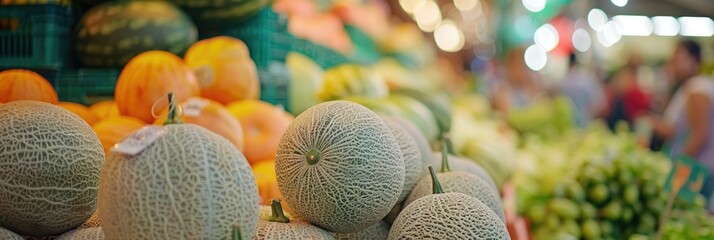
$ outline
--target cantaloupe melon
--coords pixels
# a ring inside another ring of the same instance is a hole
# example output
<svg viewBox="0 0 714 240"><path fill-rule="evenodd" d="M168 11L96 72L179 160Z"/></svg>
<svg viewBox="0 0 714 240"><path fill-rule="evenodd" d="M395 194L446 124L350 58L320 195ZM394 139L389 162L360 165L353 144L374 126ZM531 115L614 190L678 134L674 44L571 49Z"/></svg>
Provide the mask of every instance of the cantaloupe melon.
<svg viewBox="0 0 714 240"><path fill-rule="evenodd" d="M101 222L98 211L95 211L95 213L91 215L91 217L84 223L78 227L78 229L87 228L100 227Z"/></svg>
<svg viewBox="0 0 714 240"><path fill-rule="evenodd" d="M99 184L99 174L104 158L104 153L98 138L87 123L76 115L58 106L42 102L22 100L0 105L0 162L0 216L0 226L22 235L35 236L47 236L59 234L75 228L87 220L96 209L97 188Z"/></svg>
<svg viewBox="0 0 714 240"><path fill-rule="evenodd" d="M23 238L19 235L15 234L15 233L1 227L0 228L0 239L5 240L23 240Z"/></svg>
<svg viewBox="0 0 714 240"><path fill-rule="evenodd" d="M401 202L405 200L421 177L421 172L424 167L422 164L422 158L416 142L412 136L401 126L399 121L387 116L382 116L382 119L388 127L397 141L398 142L404 163L405 169L405 178L403 187L398 202Z"/></svg>
<svg viewBox="0 0 714 240"><path fill-rule="evenodd" d="M450 171L448 158L445 153L442 158L442 170L437 176L445 192L456 192L468 195L478 199L492 210L501 220L505 222L505 217L504 212L499 195L491 189L487 182L476 175L461 171ZM408 205L420 198L432 194L432 184L431 177L428 176L421 179L417 184L405 202L404 207Z"/></svg>
<svg viewBox="0 0 714 240"><path fill-rule="evenodd" d="M388 224L384 221L380 221L365 229L358 232L353 233L341 234L333 234L336 240L383 240L387 239L389 232L390 228Z"/></svg>
<svg viewBox="0 0 714 240"><path fill-rule="evenodd" d="M426 167L427 166L432 164L432 156L431 158L432 150L429 142L419 128L415 124L404 118L399 116L389 116L388 118L398 123L415 141L419 150L420 154L422 158L421 160L422 162L420 178L429 175L429 173Z"/></svg>
<svg viewBox="0 0 714 240"><path fill-rule="evenodd" d="M511 240L506 226L497 215L478 199L461 193L444 193L432 168L430 166L432 182L433 194L418 199L410 204L402 211L390 230L389 239L505 239Z"/></svg>
<svg viewBox="0 0 714 240"><path fill-rule="evenodd" d="M101 227L93 227L91 228L86 228L73 230L59 236L54 240L101 240L105 239L103 231Z"/></svg>
<svg viewBox="0 0 714 240"><path fill-rule="evenodd" d="M316 240L331 239L335 238L328 232L310 224L305 221L297 219L291 219L284 214L280 202L274 199L271 204L271 215L267 220L261 219L258 223L252 240L284 239L312 239Z"/></svg>
<svg viewBox="0 0 714 240"><path fill-rule="evenodd" d="M405 176L404 163L398 143L380 117L368 109L356 103L345 101L332 101L319 104L310 108L294 119L281 139L276 160L276 173L280 190L295 214L322 228L333 232L344 233L356 232L365 229L383 218L397 202L403 186Z"/></svg>
<svg viewBox="0 0 714 240"><path fill-rule="evenodd" d="M450 154L448 155L449 161L449 165L452 171L461 171L470 173L478 176L488 183L498 195L500 191L493 179L486 170L476 163L474 162L455 155ZM431 154L430 164L432 164L437 172L441 171L442 152L438 151Z"/></svg>
<svg viewBox="0 0 714 240"><path fill-rule="evenodd" d="M164 134L138 154L134 156L111 152L102 169L99 198L99 210L101 214L102 227L107 239L225 239L230 238L234 225L238 224L241 228L244 240L250 238L254 232L258 217L258 193L254 177L248 163L238 149L226 139L204 128L191 124L170 124L163 126ZM176 116L175 110L171 110L169 116Z"/></svg>

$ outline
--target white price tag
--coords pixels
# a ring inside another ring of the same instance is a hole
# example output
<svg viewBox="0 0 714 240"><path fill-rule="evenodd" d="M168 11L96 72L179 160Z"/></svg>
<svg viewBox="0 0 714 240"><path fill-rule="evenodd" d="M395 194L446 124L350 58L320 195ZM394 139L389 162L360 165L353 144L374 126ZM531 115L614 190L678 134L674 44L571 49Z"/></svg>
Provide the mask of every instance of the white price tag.
<svg viewBox="0 0 714 240"><path fill-rule="evenodd" d="M166 132L163 126L148 125L135 132L128 136L118 143L112 147L111 152L124 154L132 156L136 155L148 147Z"/></svg>
<svg viewBox="0 0 714 240"><path fill-rule="evenodd" d="M209 103L207 100L198 98L191 98L184 104L183 108L183 112L184 116L195 117L201 116L200 115L202 111Z"/></svg>

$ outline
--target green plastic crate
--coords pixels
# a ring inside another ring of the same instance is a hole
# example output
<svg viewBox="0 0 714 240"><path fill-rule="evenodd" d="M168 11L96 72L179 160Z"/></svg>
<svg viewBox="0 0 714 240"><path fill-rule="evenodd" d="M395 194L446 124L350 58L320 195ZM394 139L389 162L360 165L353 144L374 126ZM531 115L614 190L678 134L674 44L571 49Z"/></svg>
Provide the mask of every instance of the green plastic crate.
<svg viewBox="0 0 714 240"><path fill-rule="evenodd" d="M60 101L74 102L88 105L99 100L113 98L116 82L120 73L120 69L73 69L71 70L62 70L58 72L53 84L58 94Z"/></svg>
<svg viewBox="0 0 714 240"><path fill-rule="evenodd" d="M58 69L68 66L70 62L69 54L70 48L70 35L73 18L71 7L52 4L45 5L22 5L18 6L12 5L0 7L0 69L9 68L50 69Z"/></svg>
<svg viewBox="0 0 714 240"><path fill-rule="evenodd" d="M353 54L347 57L353 62L364 65L370 65L375 63L379 61L382 57L375 42L368 35L357 28L346 24L345 29L353 43L354 47Z"/></svg>
<svg viewBox="0 0 714 240"><path fill-rule="evenodd" d="M292 51L300 53L308 57L314 61L324 69L330 68L341 64L350 63L351 61L345 56L327 47L320 45L314 43L304 39L293 37L291 49Z"/></svg>
<svg viewBox="0 0 714 240"><path fill-rule="evenodd" d="M333 50L306 40L295 37L288 32L288 20L286 16L274 12L270 7L266 7L254 17L247 21L239 24L233 28L216 31L208 31L200 28L199 33L202 39L222 35L234 37L240 39L245 42L250 51L250 55L259 69L266 69L272 62L284 63L288 52L292 51L300 53L307 56L317 62L321 67L326 68L332 67L343 63L352 62L347 57Z"/></svg>
<svg viewBox="0 0 714 240"><path fill-rule="evenodd" d="M199 29L200 38L202 39L221 35L234 37L240 39L245 42L249 49L251 57L259 69L267 69L273 62L284 63L286 56L290 49L292 38L287 31L287 18L272 11L270 7L266 7L251 19L241 23L232 28L216 31L207 31L204 29Z"/></svg>
<svg viewBox="0 0 714 240"><path fill-rule="evenodd" d="M289 111L289 97L288 93L290 77L287 67L284 64L275 62L264 69L259 69L258 74L261 87L261 100L276 105L282 105L285 109Z"/></svg>

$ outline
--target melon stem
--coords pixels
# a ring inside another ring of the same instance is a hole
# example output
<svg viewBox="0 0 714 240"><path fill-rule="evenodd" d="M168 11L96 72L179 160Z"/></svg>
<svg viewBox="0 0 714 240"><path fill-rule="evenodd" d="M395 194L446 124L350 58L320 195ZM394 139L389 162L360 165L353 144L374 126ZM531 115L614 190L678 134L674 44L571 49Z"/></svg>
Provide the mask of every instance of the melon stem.
<svg viewBox="0 0 714 240"><path fill-rule="evenodd" d="M454 154L453 149L451 149L451 142L449 133L443 133L442 136L442 143L443 141L442 147L442 151L444 151L448 153L449 154Z"/></svg>
<svg viewBox="0 0 714 240"><path fill-rule="evenodd" d="M272 200L271 207L272 215L269 219L270 222L273 222L288 223L290 222L289 218L285 216L280 202L279 200Z"/></svg>
<svg viewBox="0 0 714 240"><path fill-rule="evenodd" d="M237 225L234 225L233 232L233 240L242 240L242 235L240 229L241 228Z"/></svg>
<svg viewBox="0 0 714 240"><path fill-rule="evenodd" d="M173 92L169 92L168 95L168 115L166 120L164 123L164 125L174 124L178 124L183 123L181 119L178 116L177 108L178 110L177 104L174 98Z"/></svg>
<svg viewBox="0 0 714 240"><path fill-rule="evenodd" d="M440 194L444 193L443 189L440 183L432 166L430 166L428 167L432 180L433 190L433 194Z"/></svg>
<svg viewBox="0 0 714 240"><path fill-rule="evenodd" d="M442 155L442 159L441 168L440 172L443 173L452 171L451 170L448 161L448 154L447 142L446 137L443 141L442 139L442 152L441 150Z"/></svg>
<svg viewBox="0 0 714 240"><path fill-rule="evenodd" d="M308 164L313 165L319 162L321 157L319 151L315 149L311 149L306 155L306 160Z"/></svg>

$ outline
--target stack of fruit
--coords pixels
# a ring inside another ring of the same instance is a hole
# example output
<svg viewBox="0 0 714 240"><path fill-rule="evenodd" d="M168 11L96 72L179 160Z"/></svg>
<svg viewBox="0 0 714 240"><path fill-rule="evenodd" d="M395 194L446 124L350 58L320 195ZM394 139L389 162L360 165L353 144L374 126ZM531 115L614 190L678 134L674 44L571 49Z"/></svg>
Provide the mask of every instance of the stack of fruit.
<svg viewBox="0 0 714 240"><path fill-rule="evenodd" d="M659 220L665 209L668 193L664 188L665 177L669 173L670 161L664 156L639 147L634 138L626 129L622 128L614 135L601 124L594 124L584 131L568 131L558 136L550 135L548 140L538 137L526 137L518 160L520 164L513 179L518 189L518 210L531 221L532 232L536 239L547 239L551 236L571 237L583 239L645 239L654 238L659 227ZM677 211L692 214L705 211L702 203L698 207L682 202ZM682 230L681 226L693 226L688 223L684 225L676 223L687 220L683 219L664 225L665 233L670 235ZM706 239L706 233L693 232L692 239ZM697 201L705 202L700 195Z"/></svg>
<svg viewBox="0 0 714 240"><path fill-rule="evenodd" d="M241 238L266 239L287 237L327 239L474 238L491 237L508 240L501 200L492 179L479 166L467 161L458 162L451 169L448 154L443 151L439 175L428 165L435 161L424 136L409 121L394 117L381 117L363 106L348 101L332 101L319 104L308 109L287 126L276 148L274 174L284 202L271 200L270 215L260 212L256 179L245 156L252 156L251 150L270 145L256 140L246 141L244 146L227 136L214 133L205 122L240 131L240 126L225 125L231 115L229 110L210 100L191 98L181 107L178 96L169 92L165 115L152 127L144 127L122 140L105 155L100 139L80 116L53 104L18 99L0 105L0 121L14 123L1 126L3 145L12 149L0 152L0 163L6 166L0 173L0 196L0 235L5 239L19 239L19 234L37 237L56 236L60 239L177 239L199 238L228 239L235 230ZM146 107L138 104L130 109L143 114L135 108ZM281 117L261 112L261 116ZM140 55L128 64L135 64Z"/></svg>

